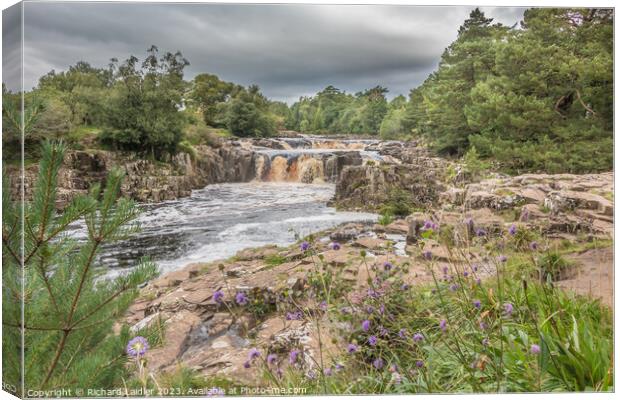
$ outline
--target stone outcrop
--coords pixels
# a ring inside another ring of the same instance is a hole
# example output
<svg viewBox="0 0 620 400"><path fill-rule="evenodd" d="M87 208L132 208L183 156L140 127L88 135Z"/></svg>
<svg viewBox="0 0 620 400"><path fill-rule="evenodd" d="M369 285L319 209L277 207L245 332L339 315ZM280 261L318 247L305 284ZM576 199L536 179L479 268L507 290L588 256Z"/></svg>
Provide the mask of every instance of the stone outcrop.
<svg viewBox="0 0 620 400"><path fill-rule="evenodd" d="M256 164L256 153L231 143L227 143L217 148L206 146L197 146L195 158L186 153L179 153L165 162L158 162L140 158L134 154L100 150L86 151L67 151L58 176L58 190L57 207L62 208L74 197L80 194L85 194L94 183L104 183L109 172L114 168L120 168L125 171L126 175L121 188L121 194L141 202L156 202L174 199L191 195L191 190L201 188L209 184L229 182L248 182L255 178ZM32 165L25 169L25 195L29 200L38 174L38 165ZM19 192L19 169L15 167L7 167L8 176L11 177L11 190L16 197Z"/></svg>
<svg viewBox="0 0 620 400"><path fill-rule="evenodd" d="M395 190L402 190L409 194L409 200L412 205L420 207L429 206L437 202L439 194L444 190L442 181L445 170L440 159L426 158L418 164L403 164L383 163L379 164L370 162L360 166L348 166L343 169L337 182L334 202L339 208L376 210L384 204Z"/></svg>

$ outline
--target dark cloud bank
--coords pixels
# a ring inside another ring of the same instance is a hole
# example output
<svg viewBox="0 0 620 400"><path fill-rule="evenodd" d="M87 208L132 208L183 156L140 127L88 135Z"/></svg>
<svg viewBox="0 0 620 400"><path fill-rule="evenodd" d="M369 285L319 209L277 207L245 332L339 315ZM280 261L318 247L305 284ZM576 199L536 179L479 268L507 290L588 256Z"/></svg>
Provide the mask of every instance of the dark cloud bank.
<svg viewBox="0 0 620 400"><path fill-rule="evenodd" d="M473 7L284 5L150 4L140 3L25 3L24 26L25 88L33 88L41 75L53 69L63 70L80 59L97 66L106 66L112 56L123 60L132 53L142 59L149 45L155 44L162 50L181 51L191 63L185 77L190 78L201 72L215 73L223 79L243 84L257 83L269 97L291 102L301 95L312 94L330 84L352 93L378 84L389 87L391 94L407 94L409 89L420 84L437 65L443 49L456 38L456 31ZM524 8L482 8L488 15L505 24L512 25L521 19Z"/></svg>

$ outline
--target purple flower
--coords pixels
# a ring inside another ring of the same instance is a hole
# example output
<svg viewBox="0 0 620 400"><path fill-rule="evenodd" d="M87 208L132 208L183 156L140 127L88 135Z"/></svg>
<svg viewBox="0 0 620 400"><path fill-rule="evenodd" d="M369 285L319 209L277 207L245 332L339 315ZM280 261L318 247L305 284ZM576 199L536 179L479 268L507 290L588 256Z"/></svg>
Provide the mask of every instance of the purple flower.
<svg viewBox="0 0 620 400"><path fill-rule="evenodd" d="M422 229L425 230L433 229L434 223L432 221L428 220L427 221L426 220Z"/></svg>
<svg viewBox="0 0 620 400"><path fill-rule="evenodd" d="M389 262L384 262L383 266L385 271L390 271L393 267L393 265Z"/></svg>
<svg viewBox="0 0 620 400"><path fill-rule="evenodd" d="M514 224L512 224L508 230L509 234L514 236L517 232L517 226Z"/></svg>
<svg viewBox="0 0 620 400"><path fill-rule="evenodd" d="M448 273L448 268L447 266L443 266L442 271L444 275L447 275Z"/></svg>
<svg viewBox="0 0 620 400"><path fill-rule="evenodd" d="M369 331L371 323L369 320L364 320L361 325L363 330L365 331Z"/></svg>
<svg viewBox="0 0 620 400"><path fill-rule="evenodd" d="M485 347L487 347L489 344L489 340L488 338L484 338L482 341L482 345Z"/></svg>
<svg viewBox="0 0 620 400"><path fill-rule="evenodd" d="M301 243L300 247L301 251L305 252L306 251L310 248L310 243L306 241L305 241Z"/></svg>
<svg viewBox="0 0 620 400"><path fill-rule="evenodd" d="M373 363L372 363L375 369L382 369L384 365L384 361L380 358L378 358L374 360Z"/></svg>
<svg viewBox="0 0 620 400"><path fill-rule="evenodd" d="M336 250L336 251L341 249L341 248L340 244L336 242L331 242L329 246L332 250Z"/></svg>
<svg viewBox="0 0 620 400"><path fill-rule="evenodd" d="M536 251L538 248L538 243L536 241L532 241L529 245L529 247L532 251Z"/></svg>
<svg viewBox="0 0 620 400"><path fill-rule="evenodd" d="M472 268L473 272L477 272L478 271L478 267L477 265L473 265Z"/></svg>
<svg viewBox="0 0 620 400"><path fill-rule="evenodd" d="M247 369L251 367L251 364L249 360L247 361L245 361L243 365L243 367Z"/></svg>
<svg viewBox="0 0 620 400"><path fill-rule="evenodd" d="M404 284L401 286L401 290L405 291L409 289L410 287L409 285L405 283L406 284Z"/></svg>
<svg viewBox="0 0 620 400"><path fill-rule="evenodd" d="M463 274L464 277L468 277L469 273L468 271L464 271Z"/></svg>
<svg viewBox="0 0 620 400"><path fill-rule="evenodd" d="M450 286L450 290L454 292L455 291L459 288L459 285L455 284L453 284Z"/></svg>
<svg viewBox="0 0 620 400"><path fill-rule="evenodd" d="M366 307L366 311L368 314L372 314L375 310L374 307L373 307L369 305L369 306Z"/></svg>
<svg viewBox="0 0 620 400"><path fill-rule="evenodd" d="M423 257L428 260L431 260L432 258L432 252L429 250L427 250L423 252Z"/></svg>
<svg viewBox="0 0 620 400"><path fill-rule="evenodd" d="M389 335L389 331L385 328L382 326L381 326L377 329L379 329L379 335L382 336L387 336Z"/></svg>
<svg viewBox="0 0 620 400"><path fill-rule="evenodd" d="M407 330L403 328L399 330L398 334L400 338L406 338L407 334Z"/></svg>
<svg viewBox="0 0 620 400"><path fill-rule="evenodd" d="M513 311L513 305L510 303L505 303L504 306L504 310L507 315L511 315Z"/></svg>
<svg viewBox="0 0 620 400"><path fill-rule="evenodd" d="M338 372L344 369L344 365L340 363L336 363L335 368L337 372Z"/></svg>
<svg viewBox="0 0 620 400"><path fill-rule="evenodd" d="M217 290L213 295L213 299L217 304L221 304L223 301L224 296L224 292L221 290Z"/></svg>
<svg viewBox="0 0 620 400"><path fill-rule="evenodd" d="M421 360L417 360L416 363L416 367L418 368L422 368L424 366L424 362Z"/></svg>
<svg viewBox="0 0 620 400"><path fill-rule="evenodd" d="M267 363L270 364L274 364L277 360L277 356L274 354L269 354L267 357Z"/></svg>
<svg viewBox="0 0 620 400"><path fill-rule="evenodd" d="M447 330L447 321L444 319L442 319L439 324L441 330L444 332Z"/></svg>
<svg viewBox="0 0 620 400"><path fill-rule="evenodd" d="M327 376L332 376L333 374L333 372L331 368L325 368L324 371L324 375Z"/></svg>
<svg viewBox="0 0 620 400"><path fill-rule="evenodd" d="M374 346L377 344L377 337L373 335L369 337L368 340L369 345Z"/></svg>
<svg viewBox="0 0 620 400"><path fill-rule="evenodd" d="M306 377L311 380L314 380L316 377L316 372L314 370L310 370L306 373Z"/></svg>
<svg viewBox="0 0 620 400"><path fill-rule="evenodd" d="M249 299L248 299L247 295L243 292L238 292L235 297L235 300L237 304L241 305L245 305L247 304Z"/></svg>
<svg viewBox="0 0 620 400"><path fill-rule="evenodd" d="M481 301L476 299L476 300L473 301L473 304L475 308L480 309L481 307Z"/></svg>
<svg viewBox="0 0 620 400"><path fill-rule="evenodd" d="M326 311L328 307L327 303L326 301L322 301L319 305L319 307L322 311Z"/></svg>
<svg viewBox="0 0 620 400"><path fill-rule="evenodd" d="M486 235L486 231L485 230L481 228L477 228L475 231L476 236L481 237Z"/></svg>
<svg viewBox="0 0 620 400"><path fill-rule="evenodd" d="M287 312L286 315L286 320L301 320L303 315L301 311L297 311L295 312Z"/></svg>
<svg viewBox="0 0 620 400"><path fill-rule="evenodd" d="M347 352L351 354L356 352L358 348L358 346L352 343L349 343L347 347Z"/></svg>
<svg viewBox="0 0 620 400"><path fill-rule="evenodd" d="M476 282L479 286L481 283L481 278L477 278L476 281Z"/></svg>
<svg viewBox="0 0 620 400"><path fill-rule="evenodd" d="M535 344L532 344L530 348L530 352L533 354L537 354L540 353L541 349L539 345Z"/></svg>
<svg viewBox="0 0 620 400"><path fill-rule="evenodd" d="M499 261L503 263L504 263L508 260L507 256L503 255L500 255L498 258Z"/></svg>
<svg viewBox="0 0 620 400"><path fill-rule="evenodd" d="M424 336L419 332L418 332L414 334L413 339L415 342L419 342L423 340L424 338Z"/></svg>
<svg viewBox="0 0 620 400"><path fill-rule="evenodd" d="M260 357L260 351L255 348L254 348L250 350L249 355L249 359L252 360L257 358Z"/></svg>
<svg viewBox="0 0 620 400"><path fill-rule="evenodd" d="M297 358L300 352L297 350L291 350L289 354L289 362L290 364L294 364L297 362Z"/></svg>
<svg viewBox="0 0 620 400"><path fill-rule="evenodd" d="M397 372L393 372L392 375L392 381L393 381L395 385L400 385L402 382L402 376Z"/></svg>
<svg viewBox="0 0 620 400"><path fill-rule="evenodd" d="M146 353L149 348L149 345L147 339L141 336L136 336L127 343L126 350L127 354L131 357L136 358L142 356Z"/></svg>
<svg viewBox="0 0 620 400"><path fill-rule="evenodd" d="M479 324L479 328L482 330L486 330L488 327L488 325L483 321L482 320Z"/></svg>

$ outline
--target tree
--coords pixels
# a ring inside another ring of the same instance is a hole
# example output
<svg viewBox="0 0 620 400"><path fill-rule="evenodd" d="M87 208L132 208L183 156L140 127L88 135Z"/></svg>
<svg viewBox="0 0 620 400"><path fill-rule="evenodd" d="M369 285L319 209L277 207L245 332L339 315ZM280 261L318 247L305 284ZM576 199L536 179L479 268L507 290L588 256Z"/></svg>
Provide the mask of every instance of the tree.
<svg viewBox="0 0 620 400"><path fill-rule="evenodd" d="M3 196L3 367L3 381L17 384L23 377L25 389L39 390L53 388L112 387L125 362L124 348L129 336L126 327L119 336L110 334L113 323L121 316L137 295L139 285L155 276L157 267L145 261L126 275L113 280L96 280L101 271L97 264L97 255L102 246L127 238L138 229L133 221L140 212L133 201L123 198L117 200L123 175L118 169L110 173L103 191L96 184L87 196L79 196L59 215L55 208L58 173L66 147L61 143L44 142L39 169L39 176L34 189L32 201L24 204L25 219L22 219L22 202L11 201L6 178ZM79 243L67 234L68 227L83 218L89 234L85 242ZM22 349L25 375L22 376Z"/></svg>
<svg viewBox="0 0 620 400"><path fill-rule="evenodd" d="M198 106L202 113L206 124L212 126L218 126L217 115L217 107L218 103L223 103L229 100L234 94L240 90L240 87L232 83L220 80L216 75L204 73L196 76L193 81L190 97Z"/></svg>
<svg viewBox="0 0 620 400"><path fill-rule="evenodd" d="M138 59L132 56L120 65L113 59L110 67L114 74L115 82L106 107L105 127L101 139L119 148L145 152L156 158L167 152L171 153L176 151L176 147L181 140L186 122L184 115L180 111L184 101L183 95L186 85L183 79L183 70L189 63L180 52L172 53L168 52L159 58L157 46L153 46L148 50L147 57L139 68Z"/></svg>

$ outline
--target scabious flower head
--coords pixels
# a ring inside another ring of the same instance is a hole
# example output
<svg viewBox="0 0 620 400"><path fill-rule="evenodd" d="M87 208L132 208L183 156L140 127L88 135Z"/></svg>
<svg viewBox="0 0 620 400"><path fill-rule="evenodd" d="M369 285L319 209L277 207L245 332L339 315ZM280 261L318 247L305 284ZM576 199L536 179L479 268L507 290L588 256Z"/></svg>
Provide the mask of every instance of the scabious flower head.
<svg viewBox="0 0 620 400"><path fill-rule="evenodd" d="M364 320L361 325L363 330L366 331L368 331L370 328L371 322L368 320Z"/></svg>
<svg viewBox="0 0 620 400"><path fill-rule="evenodd" d="M407 290L411 287L407 284L405 283L401 286L401 290Z"/></svg>
<svg viewBox="0 0 620 400"><path fill-rule="evenodd" d="M377 329L379 330L379 335L382 336L388 336L389 334L389 332L385 327L381 326Z"/></svg>
<svg viewBox="0 0 620 400"><path fill-rule="evenodd" d="M450 286L450 290L454 292L455 291L459 288L459 285L455 284L453 284Z"/></svg>
<svg viewBox="0 0 620 400"><path fill-rule="evenodd" d="M507 315L511 315L513 311L513 305L510 303L505 303L504 306L504 310Z"/></svg>
<svg viewBox="0 0 620 400"><path fill-rule="evenodd" d="M384 361L380 358L378 358L374 360L373 363L372 363L375 369L382 369L384 365Z"/></svg>
<svg viewBox="0 0 620 400"><path fill-rule="evenodd" d="M249 359L252 360L257 358L260 357L260 353L261 354L259 350L255 348L254 348L250 350L249 355Z"/></svg>
<svg viewBox="0 0 620 400"><path fill-rule="evenodd" d="M427 250L423 252L423 257L428 260L431 260L432 258L432 252L429 250Z"/></svg>
<svg viewBox="0 0 620 400"><path fill-rule="evenodd" d="M404 328L403 328L399 330L398 334L400 338L406 338L407 334L407 330Z"/></svg>
<svg viewBox="0 0 620 400"><path fill-rule="evenodd" d="M373 335L368 338L368 344L372 346L375 346L377 343L377 337Z"/></svg>
<svg viewBox="0 0 620 400"><path fill-rule="evenodd" d="M529 247L532 251L536 251L538 248L538 243L536 241L532 241L529 245Z"/></svg>
<svg viewBox="0 0 620 400"><path fill-rule="evenodd" d="M344 365L340 363L336 363L335 366L336 371L338 372L344 369Z"/></svg>
<svg viewBox="0 0 620 400"><path fill-rule="evenodd" d="M235 297L235 300L237 304L241 305L245 305L247 304L249 300L247 296L244 292L238 292Z"/></svg>
<svg viewBox="0 0 620 400"><path fill-rule="evenodd" d="M477 278L476 280L476 284L479 285L481 285L481 278Z"/></svg>
<svg viewBox="0 0 620 400"><path fill-rule="evenodd" d="M316 374L315 370L310 370L306 373L306 377L311 380L314 380L316 378Z"/></svg>
<svg viewBox="0 0 620 400"><path fill-rule="evenodd" d="M540 353L541 349L539 345L535 344L532 344L530 348L530 352L533 354L537 354Z"/></svg>
<svg viewBox="0 0 620 400"><path fill-rule="evenodd" d="M513 224L509 227L508 231L510 235L514 236L517 232L517 226L514 224Z"/></svg>
<svg viewBox="0 0 620 400"><path fill-rule="evenodd" d="M326 311L328 307L328 305L326 301L322 301L319 305L319 307L322 311Z"/></svg>
<svg viewBox="0 0 620 400"><path fill-rule="evenodd" d="M294 349L295 350L291 350L289 354L289 363L291 364L295 364L297 361L298 356L300 352L299 351Z"/></svg>
<svg viewBox="0 0 620 400"><path fill-rule="evenodd" d="M267 357L267 363L270 364L274 364L277 360L277 356L274 354L269 354Z"/></svg>
<svg viewBox="0 0 620 400"><path fill-rule="evenodd" d="M500 255L498 258L499 261L503 263L504 263L508 260L507 256L503 255Z"/></svg>
<svg viewBox="0 0 620 400"><path fill-rule="evenodd" d="M477 228L475 231L476 236L481 237L486 235L486 231L482 228Z"/></svg>
<svg viewBox="0 0 620 400"><path fill-rule="evenodd" d="M473 303L474 307L480 309L481 307L481 301L476 299L476 300L473 301Z"/></svg>
<svg viewBox="0 0 620 400"><path fill-rule="evenodd" d="M489 340L488 338L484 338L482 341L482 345L485 347L487 347L489 344Z"/></svg>
<svg viewBox="0 0 620 400"><path fill-rule="evenodd" d="M479 324L479 328L482 330L486 330L488 327L488 325L483 321L482 320Z"/></svg>
<svg viewBox="0 0 620 400"><path fill-rule="evenodd" d="M393 265L389 262L384 262L383 266L385 271L390 271L393 267Z"/></svg>
<svg viewBox="0 0 620 400"><path fill-rule="evenodd" d="M251 364L249 360L248 360L243 363L243 367L247 369L251 367Z"/></svg>
<svg viewBox="0 0 620 400"><path fill-rule="evenodd" d="M414 334L413 339L415 342L419 342L423 340L424 338L424 336L419 332L418 332Z"/></svg>
<svg viewBox="0 0 620 400"><path fill-rule="evenodd" d="M149 345L147 339L141 336L136 336L127 343L126 350L127 354L131 357L136 358L142 356L146 353L149 348Z"/></svg>
<svg viewBox="0 0 620 400"><path fill-rule="evenodd" d="M416 367L421 368L424 366L424 362L421 360L417 360L416 363Z"/></svg>
<svg viewBox="0 0 620 400"><path fill-rule="evenodd" d="M444 319L442 319L439 324L441 330L444 332L447 330L447 321Z"/></svg>
<svg viewBox="0 0 620 400"><path fill-rule="evenodd" d="M306 251L310 248L310 243L306 241L303 241L300 246L301 251L305 252Z"/></svg>
<svg viewBox="0 0 620 400"><path fill-rule="evenodd" d="M478 265L474 264L472 267L473 272L477 272L478 270Z"/></svg>
<svg viewBox="0 0 620 400"><path fill-rule="evenodd" d="M300 311L297 311L293 312L287 312L286 315L286 320L301 320L303 316L302 312Z"/></svg>
<svg viewBox="0 0 620 400"><path fill-rule="evenodd" d="M333 243L330 243L329 247L333 250L340 250L341 246L340 244L336 242L331 242Z"/></svg>
<svg viewBox="0 0 620 400"><path fill-rule="evenodd" d="M327 376L332 376L333 374L333 373L332 369L328 367L324 369L324 375Z"/></svg>
<svg viewBox="0 0 620 400"><path fill-rule="evenodd" d="M217 304L221 304L223 301L224 296L224 292L221 290L217 290L213 295L213 299Z"/></svg>
<svg viewBox="0 0 620 400"><path fill-rule="evenodd" d="M358 348L358 346L352 343L349 343L347 347L347 352L351 354L356 352Z"/></svg>
<svg viewBox="0 0 620 400"><path fill-rule="evenodd" d="M469 272L468 271L464 271L463 274L464 277L468 277L469 276Z"/></svg>

